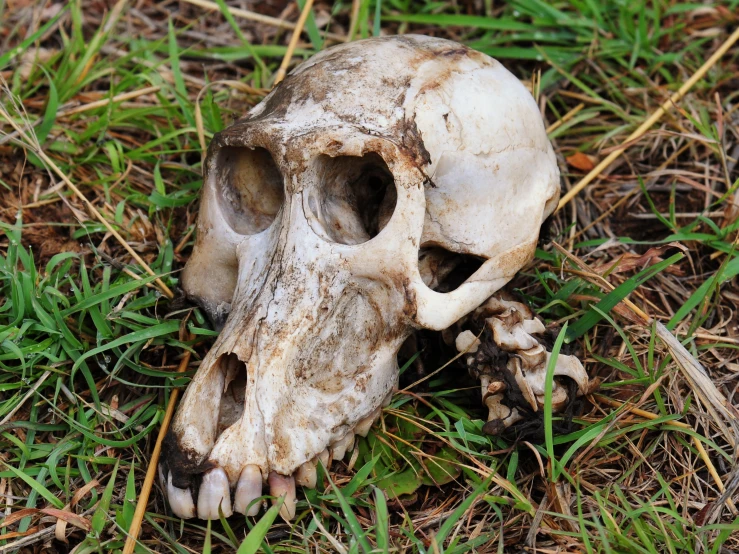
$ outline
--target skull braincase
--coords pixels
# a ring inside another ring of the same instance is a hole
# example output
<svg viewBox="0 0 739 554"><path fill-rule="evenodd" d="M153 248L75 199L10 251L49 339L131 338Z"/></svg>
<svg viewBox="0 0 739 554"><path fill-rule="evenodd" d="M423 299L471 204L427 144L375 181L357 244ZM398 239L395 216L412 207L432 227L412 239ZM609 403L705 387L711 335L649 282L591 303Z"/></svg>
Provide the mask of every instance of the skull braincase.
<svg viewBox="0 0 739 554"><path fill-rule="evenodd" d="M213 139L207 158L196 247L182 277L185 291L198 300L223 329L187 391L172 428L186 468L221 466L233 487L245 463L258 466L265 477L270 470L288 476L376 409L397 381L397 349L415 328L442 330L482 304L532 258L542 222L553 210L559 196L559 171L537 105L525 87L496 60L451 41L408 35L366 40L330 48L300 65L252 111ZM477 269L456 287L436 290L449 272L443 269L454 255L478 260ZM225 393L235 381L239 362L246 369L236 408ZM187 472L180 469L173 478L186 488Z"/></svg>

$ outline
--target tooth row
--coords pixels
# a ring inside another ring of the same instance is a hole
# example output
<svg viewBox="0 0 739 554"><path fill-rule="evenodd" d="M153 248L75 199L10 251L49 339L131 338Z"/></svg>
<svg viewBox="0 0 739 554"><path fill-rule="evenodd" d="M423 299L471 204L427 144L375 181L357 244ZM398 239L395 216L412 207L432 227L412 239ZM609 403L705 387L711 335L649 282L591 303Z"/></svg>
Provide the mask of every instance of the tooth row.
<svg viewBox="0 0 739 554"><path fill-rule="evenodd" d="M190 489L180 489L173 485L172 475L168 474L166 480L160 466L159 478L165 488L173 514L183 519L196 517L208 520L219 519L219 506L225 518L236 512L250 516L257 516L263 504L258 499L262 497L263 477L260 469L257 465L247 464L242 470L236 485L232 505L229 481L225 469L217 467L203 474L196 507ZM325 449L314 458L303 464L296 470L293 476L285 476L271 471L267 479L270 495L274 498L273 503L284 496L280 514L287 522L296 515L296 484L309 488L315 488L317 480L317 465L319 460L326 469L333 460L342 460L348 451L352 451L355 441L355 434L366 437L373 423L379 416L382 409L378 408L359 422L354 429Z"/></svg>

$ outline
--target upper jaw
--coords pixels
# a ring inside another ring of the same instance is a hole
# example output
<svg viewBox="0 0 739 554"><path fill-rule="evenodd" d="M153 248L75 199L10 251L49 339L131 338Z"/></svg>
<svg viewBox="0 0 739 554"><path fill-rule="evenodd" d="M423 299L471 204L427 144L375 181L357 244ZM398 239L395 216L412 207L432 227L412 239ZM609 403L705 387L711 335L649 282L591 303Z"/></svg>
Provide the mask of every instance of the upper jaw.
<svg viewBox="0 0 739 554"><path fill-rule="evenodd" d="M237 303L224 330L203 362L188 390L175 420L163 466L163 478L180 515L195 514L205 518L218 517L218 502L227 498L229 510L250 510L248 499L261 490L259 483L294 496L294 479L302 486L313 486L319 459L326 465L331 458L341 459L352 448L355 434L365 435L397 380L397 351L412 329L403 316L402 305L391 301L393 293L386 285L376 285L388 294L387 305L395 308L392 318L353 286L345 286L321 301L329 308L313 312L326 315L310 320L299 317L301 306L283 306L279 313L268 308L270 303L258 302L242 309ZM217 421L225 402L230 401L239 372L246 377L242 390L243 411L238 419L228 425ZM187 467L171 464L183 450L187 450ZM367 340L369 329L380 336Z"/></svg>

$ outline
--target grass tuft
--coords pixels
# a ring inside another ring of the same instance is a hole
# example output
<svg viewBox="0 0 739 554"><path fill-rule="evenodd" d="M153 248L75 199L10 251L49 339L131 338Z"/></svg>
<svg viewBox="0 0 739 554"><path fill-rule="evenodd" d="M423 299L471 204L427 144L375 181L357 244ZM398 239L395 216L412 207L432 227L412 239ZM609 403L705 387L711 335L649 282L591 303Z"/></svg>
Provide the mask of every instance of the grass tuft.
<svg viewBox="0 0 739 554"><path fill-rule="evenodd" d="M278 520L279 502L260 517L205 522L174 519L157 487L150 496L136 552L504 552L511 550L610 552L726 552L738 550L736 431L716 410L696 376L704 375L732 414L739 389L737 254L739 166L739 48L734 45L667 115L553 218L535 260L509 286L533 307L557 337L557 349L578 355L601 388L580 402L571 417L546 410L534 432L518 437L486 436L478 388L453 361L428 348L419 355L427 374L417 376L413 359L404 367L403 386L366 439L360 439L345 463L319 470L319 487L300 496L296 520L290 526ZM175 388L186 386L217 333L179 291L180 272L193 246L202 168L202 145L263 98L285 53L291 32L275 21L296 22L304 3L253 3L248 14L237 1L117 4L104 13L78 0L63 3L0 3L0 76L7 86L0 94L0 505L0 551L118 552L123 548L165 408ZM342 39L412 32L454 39L496 57L535 90L559 160L565 191L622 144L631 132L683 85L729 35L739 9L739 0L715 4L517 0L505 3L370 1L328 3L316 0L293 56L293 65ZM176 372L186 351L192 356L184 373ZM629 305L653 319L645 323Z"/></svg>

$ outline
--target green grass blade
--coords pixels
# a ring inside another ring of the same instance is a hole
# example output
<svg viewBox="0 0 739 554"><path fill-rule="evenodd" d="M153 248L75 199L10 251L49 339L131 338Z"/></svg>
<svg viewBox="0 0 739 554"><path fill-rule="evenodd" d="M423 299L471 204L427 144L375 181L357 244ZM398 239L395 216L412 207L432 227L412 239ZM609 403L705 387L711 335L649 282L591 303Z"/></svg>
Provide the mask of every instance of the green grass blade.
<svg viewBox="0 0 739 554"><path fill-rule="evenodd" d="M554 372L559 354L567 332L568 322L565 322L556 339L548 362L545 383L544 421L545 445L551 468L551 481L556 482L560 471L560 467L554 455L553 430L552 426L553 422L552 401L554 378Z"/></svg>
<svg viewBox="0 0 739 554"><path fill-rule="evenodd" d="M630 294L637 288L657 274L680 260L685 256L681 253L678 253L663 261L646 268L634 276L628 279L602 298L595 306L602 312L608 313L620 302ZM602 315L597 311L591 307L588 312L570 327L564 342L569 343L583 335L594 326L602 319Z"/></svg>
<svg viewBox="0 0 739 554"><path fill-rule="evenodd" d="M91 528L98 536L102 533L107 519L108 519L108 512L112 498L115 486L115 480L118 468L118 460L116 460L110 478L102 496L99 504L91 520Z"/></svg>
<svg viewBox="0 0 739 554"><path fill-rule="evenodd" d="M46 34L47 31L56 24L59 19L66 13L66 7L57 14L35 32L22 41L19 45L0 56L0 69L2 69L14 58L18 55L24 52L41 37Z"/></svg>
<svg viewBox="0 0 739 554"><path fill-rule="evenodd" d="M262 517L259 521L250 531L245 539L239 547L236 554L254 554L258 552L266 535L277 516L285 498L280 497L277 502Z"/></svg>
<svg viewBox="0 0 739 554"><path fill-rule="evenodd" d="M440 527L438 532L433 536L432 540L436 548L434 551L443 551L443 544L449 534L455 526L478 497L482 495L488 488L492 480L495 473L491 472L490 476L480 483L454 511L444 522Z"/></svg>
<svg viewBox="0 0 739 554"><path fill-rule="evenodd" d="M335 494L344 515L350 531L359 546L365 554L368 554L373 550L367 538L366 533L354 514L351 507L340 489L336 486L328 475L327 476L331 487Z"/></svg>
<svg viewBox="0 0 739 554"><path fill-rule="evenodd" d="M378 547L383 554L388 554L390 545L389 528L389 516L386 499L382 490L373 486L375 501L375 505L376 523L375 527L376 541Z"/></svg>

